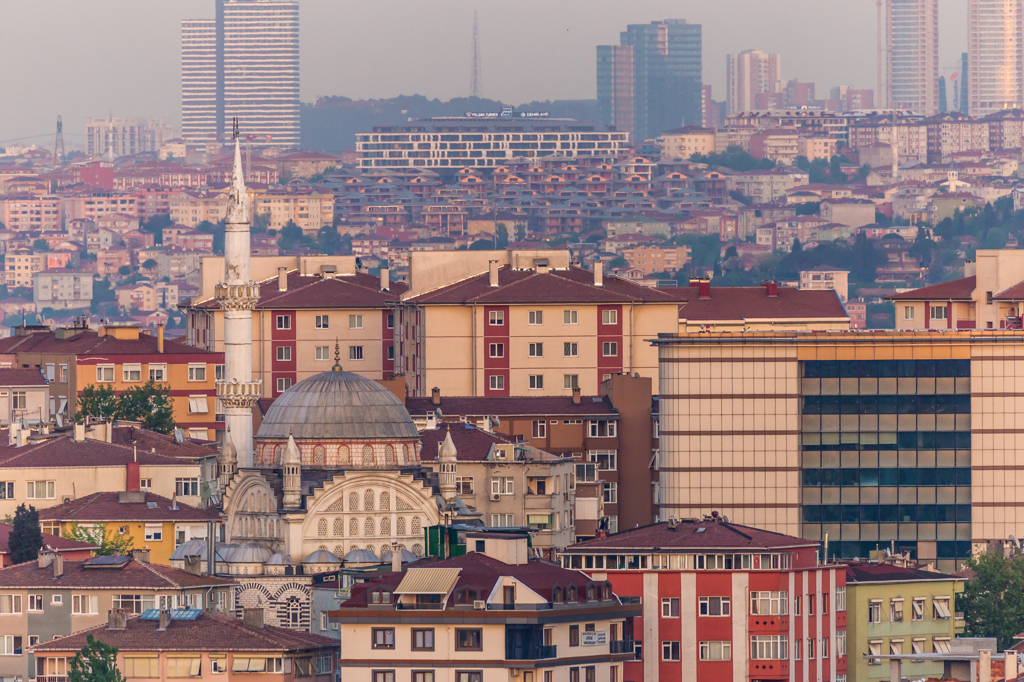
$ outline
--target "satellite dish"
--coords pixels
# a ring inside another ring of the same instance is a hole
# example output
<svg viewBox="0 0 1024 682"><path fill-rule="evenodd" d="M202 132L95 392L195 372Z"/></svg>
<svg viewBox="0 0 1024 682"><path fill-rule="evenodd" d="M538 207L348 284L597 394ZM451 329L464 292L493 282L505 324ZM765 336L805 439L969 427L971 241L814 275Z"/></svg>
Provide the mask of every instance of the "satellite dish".
<svg viewBox="0 0 1024 682"><path fill-rule="evenodd" d="M499 417L495 415L494 414L491 418L492 425L495 427L500 426L501 424Z"/></svg>
<svg viewBox="0 0 1024 682"><path fill-rule="evenodd" d="M435 411L436 420L437 419L439 423L441 421L443 416L442 411L439 407Z"/></svg>
<svg viewBox="0 0 1024 682"><path fill-rule="evenodd" d="M1009 538L1010 541L1017 550L1020 551L1022 547L1021 541L1013 535L1010 535Z"/></svg>
<svg viewBox="0 0 1024 682"><path fill-rule="evenodd" d="M43 322L43 318L41 314L37 313L35 317L36 317L36 319L37 323L41 325Z"/></svg>
<svg viewBox="0 0 1024 682"><path fill-rule="evenodd" d="M183 444L185 441L184 431L180 427L176 427L174 431L174 436L176 444Z"/></svg>

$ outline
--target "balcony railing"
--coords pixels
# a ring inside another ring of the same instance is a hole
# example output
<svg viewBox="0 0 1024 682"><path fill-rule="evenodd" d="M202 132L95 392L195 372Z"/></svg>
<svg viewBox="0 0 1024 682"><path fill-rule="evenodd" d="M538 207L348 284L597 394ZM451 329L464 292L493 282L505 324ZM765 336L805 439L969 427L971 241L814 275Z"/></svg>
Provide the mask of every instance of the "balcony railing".
<svg viewBox="0 0 1024 682"><path fill-rule="evenodd" d="M557 646L552 645L548 646L513 647L509 648L506 653L506 660L540 660L557 658Z"/></svg>
<svg viewBox="0 0 1024 682"><path fill-rule="evenodd" d="M69 682L69 678L66 676L57 676L51 675L47 676L41 675L37 675L35 678L36 682Z"/></svg>
<svg viewBox="0 0 1024 682"><path fill-rule="evenodd" d="M635 650L635 644L634 640L614 640L609 643L609 650L611 654L616 654L633 653Z"/></svg>

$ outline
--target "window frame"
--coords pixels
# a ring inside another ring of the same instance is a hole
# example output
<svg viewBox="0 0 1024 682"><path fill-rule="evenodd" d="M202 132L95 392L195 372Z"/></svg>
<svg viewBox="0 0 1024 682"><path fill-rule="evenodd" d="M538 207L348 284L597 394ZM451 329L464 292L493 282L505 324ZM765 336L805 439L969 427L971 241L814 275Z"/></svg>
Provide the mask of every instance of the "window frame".
<svg viewBox="0 0 1024 682"><path fill-rule="evenodd" d="M489 326L505 326L504 310L490 310L489 313Z"/></svg>
<svg viewBox="0 0 1024 682"><path fill-rule="evenodd" d="M349 345L349 361L360 361L364 360L364 346L360 345Z"/></svg>
<svg viewBox="0 0 1024 682"><path fill-rule="evenodd" d="M435 651L435 643L434 628L411 628L411 651ZM422 634L423 644L417 646L417 636ZM429 634L429 645L425 644Z"/></svg>
<svg viewBox="0 0 1024 682"><path fill-rule="evenodd" d="M315 329L329 329L329 314L322 314L320 315L315 315Z"/></svg>
<svg viewBox="0 0 1024 682"><path fill-rule="evenodd" d="M115 372L116 366L113 364L96 364L96 383L115 383ZM109 370L109 378L103 378L107 373Z"/></svg>
<svg viewBox="0 0 1024 682"><path fill-rule="evenodd" d="M567 309L563 311L563 325L578 325L578 309Z"/></svg>
<svg viewBox="0 0 1024 682"><path fill-rule="evenodd" d="M276 346L276 362L292 362L292 347L289 345Z"/></svg>
<svg viewBox="0 0 1024 682"><path fill-rule="evenodd" d="M482 637L483 628L455 628L455 651L483 651ZM475 638L475 644L470 641L463 641L464 636L471 640Z"/></svg>
<svg viewBox="0 0 1024 682"><path fill-rule="evenodd" d="M579 356L578 342L563 342L563 357L568 358L574 358Z"/></svg>
<svg viewBox="0 0 1024 682"><path fill-rule="evenodd" d="M530 342L528 348L528 356L532 358L539 358L544 356L543 351L543 342Z"/></svg>
<svg viewBox="0 0 1024 682"><path fill-rule="evenodd" d="M543 326L543 310L529 310L528 313L528 324L532 326Z"/></svg>
<svg viewBox="0 0 1024 682"><path fill-rule="evenodd" d="M371 649L376 650L395 650L395 627L373 627L371 630Z"/></svg>
<svg viewBox="0 0 1024 682"><path fill-rule="evenodd" d="M604 326L614 326L618 324L618 310L612 309L602 310L602 317L601 324Z"/></svg>
<svg viewBox="0 0 1024 682"><path fill-rule="evenodd" d="M672 640L664 640L661 642L662 648L661 662L677 662L681 660L680 655L680 642Z"/></svg>
<svg viewBox="0 0 1024 682"><path fill-rule="evenodd" d="M618 342L609 342L605 341L607 342L602 342L602 357L618 357Z"/></svg>
<svg viewBox="0 0 1024 682"><path fill-rule="evenodd" d="M289 330L292 328L291 319L291 315L279 314L275 316L275 325L277 330Z"/></svg>
<svg viewBox="0 0 1024 682"><path fill-rule="evenodd" d="M122 366L122 383L142 383L142 363L124 363ZM131 379L132 372L133 373L137 374L137 378Z"/></svg>
<svg viewBox="0 0 1024 682"><path fill-rule="evenodd" d="M207 382L207 367L206 363L188 363L188 382Z"/></svg>
<svg viewBox="0 0 1024 682"><path fill-rule="evenodd" d="M529 375L529 390L544 390L544 374L539 374L537 375Z"/></svg>

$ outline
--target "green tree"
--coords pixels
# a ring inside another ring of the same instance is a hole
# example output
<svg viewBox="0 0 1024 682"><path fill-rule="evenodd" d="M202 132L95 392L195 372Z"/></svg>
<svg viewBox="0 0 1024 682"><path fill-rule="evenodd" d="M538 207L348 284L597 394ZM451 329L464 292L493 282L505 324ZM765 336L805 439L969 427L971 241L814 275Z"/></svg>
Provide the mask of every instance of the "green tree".
<svg viewBox="0 0 1024 682"><path fill-rule="evenodd" d="M32 242L32 247L35 251L39 251L44 252L49 251L49 245L47 241L43 239L37 239Z"/></svg>
<svg viewBox="0 0 1024 682"><path fill-rule="evenodd" d="M281 235L278 244L281 249L286 251L291 249L303 241L304 235L303 231L294 221L290 220L282 229L280 233Z"/></svg>
<svg viewBox="0 0 1024 682"><path fill-rule="evenodd" d="M108 530L102 525L87 527L80 526L77 522L73 522L63 533L63 537L96 546L95 555L110 556L117 554L126 556L133 547L133 538L129 535L123 535Z"/></svg>
<svg viewBox="0 0 1024 682"><path fill-rule="evenodd" d="M495 248L499 250L505 249L509 243L509 232L506 225L503 223L497 223L496 229Z"/></svg>
<svg viewBox="0 0 1024 682"><path fill-rule="evenodd" d="M831 157L829 167L829 171L833 182L839 184L844 184L847 180L846 176L842 169L842 164L840 156L836 155Z"/></svg>
<svg viewBox="0 0 1024 682"><path fill-rule="evenodd" d="M126 276L130 275L132 271L130 267L126 265L121 265L118 270L118 274L122 276Z"/></svg>
<svg viewBox="0 0 1024 682"><path fill-rule="evenodd" d="M975 573L974 577L967 581L964 592L957 597L957 610L963 612L965 621L965 635L975 637L994 637L998 639L999 650L1008 649L1016 643L1013 637L1020 629L1020 625L1024 620L1024 559L1019 556L1008 558L999 552L974 555L967 560L966 567Z"/></svg>
<svg viewBox="0 0 1024 682"><path fill-rule="evenodd" d="M725 255L725 260L729 260L729 259L738 257L738 250L736 245L731 245L726 248Z"/></svg>
<svg viewBox="0 0 1024 682"><path fill-rule="evenodd" d="M213 249L215 254L223 255L224 251L225 228L225 224L223 220L219 221L215 224L204 220L199 223L196 227L197 231L213 234Z"/></svg>
<svg viewBox="0 0 1024 682"><path fill-rule="evenodd" d="M69 682L124 682L124 678L116 664L118 649L96 639L89 633L85 646L70 660L68 667L68 676Z"/></svg>
<svg viewBox="0 0 1024 682"><path fill-rule="evenodd" d="M796 205L795 212L797 216L819 215L820 211L820 202L805 202Z"/></svg>
<svg viewBox="0 0 1024 682"><path fill-rule="evenodd" d="M253 218L251 228L251 232L254 234L261 233L265 233L268 231L270 223L270 215L269 210L261 213L257 213Z"/></svg>
<svg viewBox="0 0 1024 682"><path fill-rule="evenodd" d="M757 159L737 145L729 145L723 154L713 153L706 155L696 153L690 156L690 161L697 163L703 163L713 166L720 166L743 172L756 169L769 169L777 165L774 161L767 159Z"/></svg>
<svg viewBox="0 0 1024 682"><path fill-rule="evenodd" d="M331 255L341 253L344 247L340 235L336 226L330 225L320 229L317 236L317 245L323 253Z"/></svg>
<svg viewBox="0 0 1024 682"><path fill-rule="evenodd" d="M154 244L163 244L163 238L162 231L165 227L169 227L174 224L169 215L170 214L156 214L148 220L141 223L139 228L143 231L154 235Z"/></svg>
<svg viewBox="0 0 1024 682"><path fill-rule="evenodd" d="M494 242L491 240L487 240L481 239L471 243L468 250L473 251L486 251L494 249Z"/></svg>
<svg viewBox="0 0 1024 682"><path fill-rule="evenodd" d="M118 406L118 400L113 388L108 384L102 384L98 386L90 384L83 389L77 400L77 413L80 420L88 416L109 418L117 416Z"/></svg>
<svg viewBox="0 0 1024 682"><path fill-rule="evenodd" d="M169 388L161 386L150 380L146 384L124 390L117 399L117 418L131 421L138 421L147 429L161 433L168 434L173 432L176 425L173 415L173 407L169 392Z"/></svg>
<svg viewBox="0 0 1024 682"><path fill-rule="evenodd" d="M142 267L147 270L152 270L156 268L158 264L154 259L150 258L143 262Z"/></svg>
<svg viewBox="0 0 1024 682"><path fill-rule="evenodd" d="M33 506L28 507L23 503L16 509L8 541L12 564L18 564L35 560L43 545L43 541L39 521L39 514Z"/></svg>

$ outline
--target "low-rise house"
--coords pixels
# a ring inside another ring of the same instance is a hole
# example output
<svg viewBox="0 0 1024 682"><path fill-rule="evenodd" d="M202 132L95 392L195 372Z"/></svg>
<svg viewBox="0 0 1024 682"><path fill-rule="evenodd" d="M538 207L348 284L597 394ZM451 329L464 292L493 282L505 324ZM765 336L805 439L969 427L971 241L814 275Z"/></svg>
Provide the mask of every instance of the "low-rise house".
<svg viewBox="0 0 1024 682"><path fill-rule="evenodd" d="M56 535L48 534L43 534L43 551L60 552L66 561L85 561L91 558L94 551L101 549L97 545L87 542L82 542ZM13 525L6 523L0 523L0 569L13 565L9 543L9 538Z"/></svg>
<svg viewBox="0 0 1024 682"><path fill-rule="evenodd" d="M46 376L36 369L0 368L0 425L6 426L15 421L23 419L28 422L48 422L54 410L49 395L49 390Z"/></svg>

